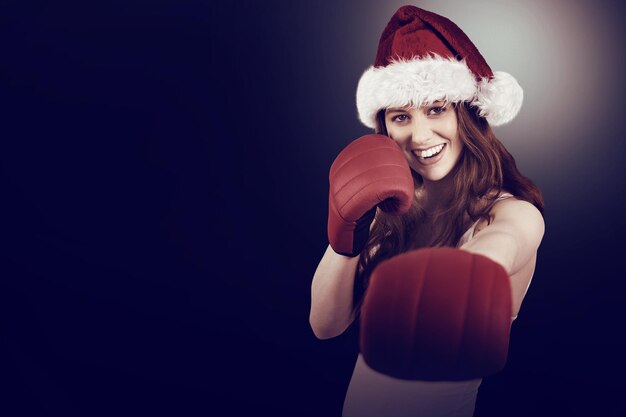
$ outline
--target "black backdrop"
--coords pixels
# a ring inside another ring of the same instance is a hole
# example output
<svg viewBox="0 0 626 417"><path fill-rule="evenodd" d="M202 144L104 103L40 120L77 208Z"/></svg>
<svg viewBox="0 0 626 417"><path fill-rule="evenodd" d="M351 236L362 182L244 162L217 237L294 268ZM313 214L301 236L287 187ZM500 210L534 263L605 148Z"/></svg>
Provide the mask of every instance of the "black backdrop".
<svg viewBox="0 0 626 417"><path fill-rule="evenodd" d="M210 5L206 2L109 1L105 2L0 2L0 65L2 217L2 267L0 299L1 416L240 415L338 416L356 354L354 328L335 340L317 341L308 326L311 278L326 246L327 173L334 156L351 140L368 132L356 119L353 94L357 77L364 68L354 44L359 35L344 29L358 27L360 1L306 4L273 1ZM536 273L521 316L514 325L507 369L482 383L476 416L577 415L623 415L624 339L621 322L626 284L620 267L623 249L623 175L607 175L603 182L606 200L551 211L562 197L556 188L546 187L547 227ZM606 156L612 174L623 171L620 117L607 130L620 140ZM619 100L596 104L619 108ZM584 197L603 190L585 190Z"/></svg>

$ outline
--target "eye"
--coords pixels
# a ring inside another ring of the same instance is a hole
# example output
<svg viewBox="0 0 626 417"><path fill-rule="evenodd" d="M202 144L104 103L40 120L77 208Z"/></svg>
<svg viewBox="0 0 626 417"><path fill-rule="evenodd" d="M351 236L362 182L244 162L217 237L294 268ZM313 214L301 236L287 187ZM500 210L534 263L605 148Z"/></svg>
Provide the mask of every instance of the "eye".
<svg viewBox="0 0 626 417"><path fill-rule="evenodd" d="M428 115L439 115L443 113L447 110L447 105L442 105L444 106L433 106L428 109Z"/></svg>
<svg viewBox="0 0 626 417"><path fill-rule="evenodd" d="M408 120L408 115L404 114L400 114L391 118L392 121L404 122L404 121Z"/></svg>

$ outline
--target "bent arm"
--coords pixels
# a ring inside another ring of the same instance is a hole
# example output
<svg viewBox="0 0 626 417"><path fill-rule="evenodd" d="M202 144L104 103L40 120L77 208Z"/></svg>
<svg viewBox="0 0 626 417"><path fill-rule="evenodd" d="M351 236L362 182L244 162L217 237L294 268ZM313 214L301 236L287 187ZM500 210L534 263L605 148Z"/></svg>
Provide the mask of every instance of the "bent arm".
<svg viewBox="0 0 626 417"><path fill-rule="evenodd" d="M328 339L342 334L354 320L355 316L353 309L353 299L354 277L360 256L348 257L337 254L329 245L318 266L314 275L311 288L311 307L309 321L315 336L320 339Z"/></svg>

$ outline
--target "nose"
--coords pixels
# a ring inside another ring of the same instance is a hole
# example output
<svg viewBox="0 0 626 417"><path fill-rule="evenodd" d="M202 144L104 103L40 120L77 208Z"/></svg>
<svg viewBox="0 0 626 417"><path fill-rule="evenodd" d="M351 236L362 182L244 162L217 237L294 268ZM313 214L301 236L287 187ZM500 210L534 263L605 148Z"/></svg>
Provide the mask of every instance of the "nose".
<svg viewBox="0 0 626 417"><path fill-rule="evenodd" d="M428 118L427 118L420 114L416 114L418 115L414 115L413 122L411 125L411 139L412 145L416 148L424 148L428 146L433 136L433 132L430 125Z"/></svg>

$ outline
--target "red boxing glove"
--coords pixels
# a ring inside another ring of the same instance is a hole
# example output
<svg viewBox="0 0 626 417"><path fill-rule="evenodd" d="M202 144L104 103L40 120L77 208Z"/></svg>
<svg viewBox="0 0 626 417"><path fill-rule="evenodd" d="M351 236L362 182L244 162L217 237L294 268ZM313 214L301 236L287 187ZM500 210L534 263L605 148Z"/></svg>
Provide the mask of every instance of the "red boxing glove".
<svg viewBox="0 0 626 417"><path fill-rule="evenodd" d="M368 239L371 222L374 218L377 204L386 212L400 215L408 211L412 203L414 195L414 184L407 160L397 144L390 137L374 134L363 136L349 144L337 157L330 168L329 179L330 184L329 195L328 235L330 244L335 252L347 256L358 256Z"/></svg>
<svg viewBox="0 0 626 417"><path fill-rule="evenodd" d="M380 263L372 273L361 311L360 346L364 360L374 370L393 377L410 380L465 380L483 377L501 371L506 363L510 333L512 310L511 289L508 275L501 265L484 256L453 248L430 248L410 251Z"/></svg>

